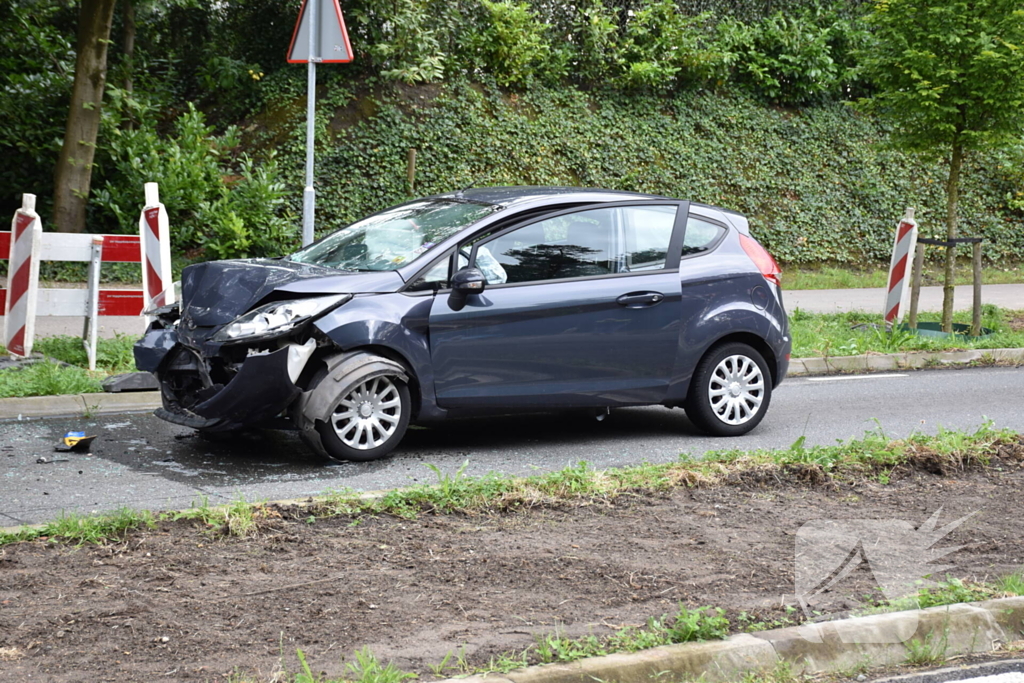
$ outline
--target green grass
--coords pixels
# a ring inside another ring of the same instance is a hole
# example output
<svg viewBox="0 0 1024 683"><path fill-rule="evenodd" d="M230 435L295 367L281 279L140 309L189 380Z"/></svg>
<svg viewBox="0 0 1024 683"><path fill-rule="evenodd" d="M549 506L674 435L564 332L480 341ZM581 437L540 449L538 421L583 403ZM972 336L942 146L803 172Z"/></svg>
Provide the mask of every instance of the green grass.
<svg viewBox="0 0 1024 683"><path fill-rule="evenodd" d="M640 627L626 627L607 637L600 637L591 635L573 639L564 637L558 632L537 637L532 652L534 659L540 663L566 663L585 658L621 652L634 652L660 646L688 642L724 639L729 633L729 621L724 615L724 610L705 607L689 609L680 603L675 614L649 619L645 625ZM510 661L515 662L516 657L509 657Z"/></svg>
<svg viewBox="0 0 1024 683"><path fill-rule="evenodd" d="M212 531L234 537L247 538L255 536L263 526L266 520L271 517L280 517L277 513L261 503L249 503L240 497L227 505L210 506L207 497L203 497L184 510L161 514L161 518L176 520L182 519L198 521Z"/></svg>
<svg viewBox="0 0 1024 683"><path fill-rule="evenodd" d="M382 664L367 646L353 654L353 661L346 663L346 674L340 677L329 677L323 673L314 673L307 661L305 653L300 649L296 649L296 661L299 671L295 673L289 673L281 662L281 670L268 679L277 683L400 683L405 680L418 678L416 674L401 670L392 663ZM254 676L240 673L236 673L227 677L228 683L260 683L269 680L261 676Z"/></svg>
<svg viewBox="0 0 1024 683"><path fill-rule="evenodd" d="M958 349L1024 348L1024 311L1001 309L992 305L984 305L983 310L982 325L995 333L990 336L974 339L967 337L957 337L946 339L923 337L898 329L889 334L882 328L853 328L857 325L880 325L881 315L863 312L851 312L831 314L811 314L798 308L790 313L790 327L793 344L792 354L794 358L851 356L869 352L892 353L911 351L936 351ZM971 323L971 311L956 311L953 322ZM937 322L941 318L939 313L923 313L919 316L920 322Z"/></svg>
<svg viewBox="0 0 1024 683"><path fill-rule="evenodd" d="M138 337L120 334L112 339L99 339L97 346L97 368L113 374L135 371L133 347ZM55 336L39 339L35 342L33 350L60 361L83 368L88 368L88 359L81 338L69 336Z"/></svg>
<svg viewBox="0 0 1024 683"><path fill-rule="evenodd" d="M993 582L967 581L948 575L942 581L936 581L934 585L921 588L914 595L888 603L891 609L924 609L932 607L981 601L1010 596L1024 596L1024 571L1019 571L999 578Z"/></svg>
<svg viewBox="0 0 1024 683"><path fill-rule="evenodd" d="M485 664L474 666L466 661L464 652L455 654L449 651L440 663L429 667L436 676L450 675L501 674L535 664L568 663L586 658L626 652L635 652L665 645L723 639L729 635L730 625L723 609L709 607L689 608L680 603L674 614L651 618L643 626L623 628L608 636L588 635L571 639L558 631L536 635L534 644L522 650L506 652L492 658Z"/></svg>
<svg viewBox="0 0 1024 683"><path fill-rule="evenodd" d="M1024 570L1023 570L1000 578L995 584L998 590L1009 595L1020 596L1024 596Z"/></svg>
<svg viewBox="0 0 1024 683"><path fill-rule="evenodd" d="M100 380L87 370L77 367L67 367L49 362L41 362L18 368L0 370L0 398L89 393L101 391Z"/></svg>
<svg viewBox="0 0 1024 683"><path fill-rule="evenodd" d="M26 527L10 532L0 532L0 545L43 538L77 545L105 543L114 540L122 540L128 532L142 528L153 528L158 518L151 512L122 508L114 512L101 515L85 515L74 513L63 514L58 519L36 527Z"/></svg>
<svg viewBox="0 0 1024 683"><path fill-rule="evenodd" d="M740 679L740 683L797 683L801 681L807 681L814 680L814 677L806 674L798 674L794 672L792 663L784 660L778 662L772 670L764 671L754 670L745 672ZM855 674L848 678L855 678Z"/></svg>
<svg viewBox="0 0 1024 683"><path fill-rule="evenodd" d="M947 648L947 640L946 636L936 639L931 632L925 639L916 638L905 643L907 651L906 663L915 666L934 666L945 661L945 652Z"/></svg>
<svg viewBox="0 0 1024 683"><path fill-rule="evenodd" d="M135 371L135 366L132 348L136 339L126 335L119 335L112 339L100 339L97 346L97 372L88 371L88 360L81 338L67 336L56 336L36 340L33 351L68 365L62 365L48 361L0 371L0 398L89 393L101 391L101 381L106 375ZM6 349L0 346L0 355L6 355Z"/></svg>
<svg viewBox="0 0 1024 683"><path fill-rule="evenodd" d="M836 289L859 288L880 288L886 285L888 277L888 269L879 267L864 269L848 268L833 266L807 267L789 266L783 265L783 284L786 290ZM1024 283L1024 268L1019 264L1001 267L991 266L982 268L982 280L984 284L1009 284ZM922 285L927 286L942 285L941 265L926 264L925 271L922 276ZM955 284L964 285L973 283L972 267L969 261L961 260L957 266Z"/></svg>

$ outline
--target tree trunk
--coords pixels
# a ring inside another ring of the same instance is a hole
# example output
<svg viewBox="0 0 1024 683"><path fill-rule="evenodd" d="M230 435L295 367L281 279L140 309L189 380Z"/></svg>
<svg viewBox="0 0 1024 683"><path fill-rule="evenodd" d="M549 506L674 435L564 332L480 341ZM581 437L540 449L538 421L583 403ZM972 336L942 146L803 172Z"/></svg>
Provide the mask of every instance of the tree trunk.
<svg viewBox="0 0 1024 683"><path fill-rule="evenodd" d="M124 83L125 92L132 93L133 89L133 57L136 32L135 12L133 0L124 0L123 13L123 49L125 70Z"/></svg>
<svg viewBox="0 0 1024 683"><path fill-rule="evenodd" d="M963 158L963 145L957 142L953 146L946 189L947 199L947 240L953 240L958 236L957 224L957 212L960 174ZM954 246L946 247L945 259L942 319L942 332L952 332L952 320L954 301L955 264L956 250Z"/></svg>
<svg viewBox="0 0 1024 683"><path fill-rule="evenodd" d="M84 232L86 207L89 195L96 142L98 134L107 67L107 49L111 29L115 0L82 0L78 23L77 55L73 90L64 140L55 173L54 206L54 227L60 232Z"/></svg>

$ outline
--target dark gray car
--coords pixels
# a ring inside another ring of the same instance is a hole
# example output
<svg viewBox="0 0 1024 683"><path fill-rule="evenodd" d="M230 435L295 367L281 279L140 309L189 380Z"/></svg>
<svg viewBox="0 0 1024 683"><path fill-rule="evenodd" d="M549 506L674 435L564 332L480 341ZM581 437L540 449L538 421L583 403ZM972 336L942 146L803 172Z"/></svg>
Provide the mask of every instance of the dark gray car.
<svg viewBox="0 0 1024 683"><path fill-rule="evenodd" d="M514 187L473 189L415 200L365 218L285 258L203 262L183 270L180 303L149 312L156 318L135 348L137 366L159 378L164 405L156 414L166 420L212 433L256 427L295 428L318 453L340 460L371 460L395 449L410 423L427 423L458 416L584 408L599 414L615 407L655 404L683 408L697 428L718 435L740 435L754 428L766 414L774 387L786 376L791 346L776 263L750 235L745 217L723 209L658 196L574 188Z"/></svg>

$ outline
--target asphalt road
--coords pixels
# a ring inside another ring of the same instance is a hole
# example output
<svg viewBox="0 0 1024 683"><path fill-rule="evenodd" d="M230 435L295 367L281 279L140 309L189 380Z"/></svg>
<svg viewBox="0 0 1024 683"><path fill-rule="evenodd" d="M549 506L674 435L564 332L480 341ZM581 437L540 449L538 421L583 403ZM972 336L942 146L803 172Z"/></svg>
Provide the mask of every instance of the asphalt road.
<svg viewBox="0 0 1024 683"><path fill-rule="evenodd" d="M696 456L715 449L786 448L803 434L808 444L831 444L881 427L892 436L904 436L915 431L934 432L941 426L974 430L988 417L998 425L1024 431L1024 371L1010 367L920 371L894 375L829 378L790 378L775 393L769 415L753 433L732 440L699 436L681 411L658 408L621 409L603 423L574 415L521 416L451 422L436 428L411 430L399 450L389 458L374 463L329 465L310 455L292 433L260 431L230 442L209 442L148 415L119 415L80 419L49 419L0 423L0 527L53 520L64 511L87 512L111 510L123 506L152 509L179 509L205 496L213 504L237 499L272 500L303 497L333 489L375 490L437 480L427 463L451 474L467 461L466 474L479 475L492 471L520 474L559 469L584 459L597 467L671 461L684 452ZM97 435L90 454L54 453L53 446L64 432L74 429Z"/></svg>
<svg viewBox="0 0 1024 683"><path fill-rule="evenodd" d="M875 311L881 315L886 292L885 288L867 288L836 290L788 290L784 288L783 297L787 311L791 313L797 308L813 313L832 313L850 311ZM982 289L982 301L986 304L993 304L1002 308L1017 309L1024 307L1024 283L984 285ZM943 299L942 286L921 287L919 311L941 311ZM954 288L954 309L959 310L970 309L973 305L973 287L969 285L959 285Z"/></svg>

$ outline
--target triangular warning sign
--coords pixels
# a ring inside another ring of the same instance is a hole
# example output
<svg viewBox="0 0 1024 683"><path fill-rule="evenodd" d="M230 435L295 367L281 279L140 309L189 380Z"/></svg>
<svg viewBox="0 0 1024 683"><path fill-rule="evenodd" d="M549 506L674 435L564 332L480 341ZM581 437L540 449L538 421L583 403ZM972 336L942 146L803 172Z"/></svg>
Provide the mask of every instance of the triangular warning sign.
<svg viewBox="0 0 1024 683"><path fill-rule="evenodd" d="M293 34L287 57L288 63L307 63L309 55L309 30L310 18L307 6L317 13L317 40L316 51L321 63L346 63L352 61L353 56L340 6L338 0L303 0L298 19Z"/></svg>

